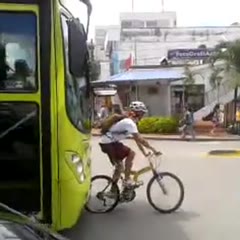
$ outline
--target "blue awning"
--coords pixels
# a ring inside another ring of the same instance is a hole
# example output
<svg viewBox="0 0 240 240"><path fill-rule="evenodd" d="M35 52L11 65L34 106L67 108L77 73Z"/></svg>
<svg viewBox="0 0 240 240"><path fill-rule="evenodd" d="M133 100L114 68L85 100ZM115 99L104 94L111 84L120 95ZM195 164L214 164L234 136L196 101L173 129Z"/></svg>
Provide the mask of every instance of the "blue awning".
<svg viewBox="0 0 240 240"><path fill-rule="evenodd" d="M179 80L184 79L184 70L185 69L177 67L179 68L169 68L149 69L131 69L126 72L114 75L109 78L110 79L95 81L94 84L102 84L107 83L112 84L123 83L127 83L147 81L155 81L160 80L158 81L164 80L171 81L175 81Z"/></svg>

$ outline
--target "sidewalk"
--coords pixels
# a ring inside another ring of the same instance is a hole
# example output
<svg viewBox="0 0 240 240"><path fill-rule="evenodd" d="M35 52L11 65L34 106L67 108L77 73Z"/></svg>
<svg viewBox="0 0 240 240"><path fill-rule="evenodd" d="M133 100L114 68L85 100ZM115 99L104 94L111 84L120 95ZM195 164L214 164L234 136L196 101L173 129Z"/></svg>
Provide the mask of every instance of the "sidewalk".
<svg viewBox="0 0 240 240"><path fill-rule="evenodd" d="M227 134L226 133L222 133L215 136L205 135L196 135L196 137L195 141L240 141L240 136ZM151 140L174 141L185 141L189 140L189 136L188 138L184 140L180 138L180 135L169 135L151 134L143 134L143 136L147 139ZM93 129L92 132L92 136L100 136L100 131L97 129Z"/></svg>

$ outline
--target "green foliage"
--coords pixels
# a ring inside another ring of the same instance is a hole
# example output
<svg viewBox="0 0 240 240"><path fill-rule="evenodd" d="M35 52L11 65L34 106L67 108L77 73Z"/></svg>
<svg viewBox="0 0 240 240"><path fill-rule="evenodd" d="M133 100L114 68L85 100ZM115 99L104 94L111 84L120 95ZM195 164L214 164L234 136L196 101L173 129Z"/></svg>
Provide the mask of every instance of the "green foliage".
<svg viewBox="0 0 240 240"><path fill-rule="evenodd" d="M213 66L215 67L212 67L212 74L210 76L209 81L211 85L214 89L218 88L221 84L223 79L222 75L221 75L224 70L224 69L217 67Z"/></svg>
<svg viewBox="0 0 240 240"><path fill-rule="evenodd" d="M225 63L226 64L225 71L229 72L231 70L235 71L239 73L240 73L240 40L235 40L237 41L229 42L223 42L219 44L215 47L216 51L216 55L215 53L214 56L211 57L212 63L213 66L217 60L223 60Z"/></svg>
<svg viewBox="0 0 240 240"><path fill-rule="evenodd" d="M194 85L195 83L195 73L193 73L189 67L190 66L185 65L184 70L185 79L184 80L184 85Z"/></svg>
<svg viewBox="0 0 240 240"><path fill-rule="evenodd" d="M178 129L178 120L177 118L169 117L145 117L147 118L143 118L138 124L139 130L141 133L148 133L165 134L176 133Z"/></svg>

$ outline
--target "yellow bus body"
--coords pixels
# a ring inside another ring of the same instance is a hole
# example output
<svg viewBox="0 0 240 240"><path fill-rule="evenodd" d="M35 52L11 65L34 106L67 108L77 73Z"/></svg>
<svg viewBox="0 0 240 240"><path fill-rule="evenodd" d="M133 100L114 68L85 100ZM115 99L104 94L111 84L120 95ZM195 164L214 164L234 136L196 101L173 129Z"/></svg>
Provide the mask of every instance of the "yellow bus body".
<svg viewBox="0 0 240 240"><path fill-rule="evenodd" d="M35 209L23 209L27 213L31 214L31 210L35 212L38 218L44 223L49 224L54 230L59 230L70 228L76 224L87 200L89 194L91 173L90 144L90 128L85 127L84 132L70 119L67 106L67 87L66 58L67 58L65 50L61 14L65 14L69 18L75 17L67 7L69 1L65 1L65 7L59 0L23 0L19 1L8 0L4 1L0 1L0 13L13 13L19 14L29 12L35 15L37 20L36 33L36 59L37 65L36 69L37 89L28 92L14 89L14 91L6 89L0 92L0 104L5 103L15 107L15 103L23 103L23 106L34 103L38 109L37 115L39 120L39 168L39 188L40 207ZM27 191L27 184L33 189L30 180L17 181L9 179L0 181L0 197L1 191L7 191L10 197L10 191L18 190L22 187ZM21 206L17 207L11 202L11 207L21 210ZM31 201L31 193L36 190L31 190L28 201L34 205ZM89 102L80 107L89 108ZM21 197L16 194L16 198L21 202ZM8 199L4 198L4 203L9 204ZM90 115L85 120L90 122ZM7 186L9 181L14 183ZM45 63L48 58L48 65ZM25 161L21 164L25 165ZM5 171L9 171L6 167ZM1 190L8 188L8 190Z"/></svg>

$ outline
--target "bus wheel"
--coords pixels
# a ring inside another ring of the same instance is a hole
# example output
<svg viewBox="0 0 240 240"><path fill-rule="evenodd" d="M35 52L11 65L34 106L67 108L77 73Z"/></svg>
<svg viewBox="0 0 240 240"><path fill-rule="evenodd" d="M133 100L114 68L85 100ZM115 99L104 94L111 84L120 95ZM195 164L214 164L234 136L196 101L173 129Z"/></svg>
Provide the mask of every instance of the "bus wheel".
<svg viewBox="0 0 240 240"><path fill-rule="evenodd" d="M115 209L115 208L118 204L120 197L120 191L118 185L114 183L111 177L104 175L96 175L98 176L94 176L91 180L91 191L90 196L87 203L85 207L88 212L95 213L107 213Z"/></svg>

